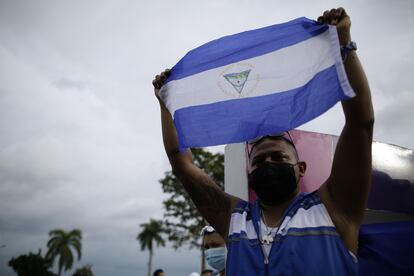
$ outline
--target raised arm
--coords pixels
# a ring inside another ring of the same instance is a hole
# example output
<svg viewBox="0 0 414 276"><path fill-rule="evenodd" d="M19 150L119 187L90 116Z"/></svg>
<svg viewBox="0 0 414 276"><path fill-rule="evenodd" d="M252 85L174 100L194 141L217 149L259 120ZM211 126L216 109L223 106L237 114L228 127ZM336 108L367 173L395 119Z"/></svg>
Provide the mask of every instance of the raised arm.
<svg viewBox="0 0 414 276"><path fill-rule="evenodd" d="M330 176L320 190L320 194L334 222L346 244L352 251L356 251L359 227L362 222L364 211L366 207L368 195L370 189L372 164L371 159L371 153L374 119L374 115L368 82L363 69L355 51L351 51L346 58L344 64L349 81L356 94L354 98L342 102L345 119L345 124L337 144ZM341 46L351 40L350 28L351 22L344 9L340 8L327 11L317 20L321 22L336 25Z"/></svg>
<svg viewBox="0 0 414 276"><path fill-rule="evenodd" d="M169 70L167 69L159 75L157 75L153 81L154 91L157 98L160 104L161 114L162 131L164 146L174 173L179 179L202 215L216 230L222 237L227 237L230 218L232 210L237 203L239 199L223 192L217 184L203 171L193 164L191 151L179 152L178 147L178 138L171 114L166 107L160 97L160 90L169 74Z"/></svg>

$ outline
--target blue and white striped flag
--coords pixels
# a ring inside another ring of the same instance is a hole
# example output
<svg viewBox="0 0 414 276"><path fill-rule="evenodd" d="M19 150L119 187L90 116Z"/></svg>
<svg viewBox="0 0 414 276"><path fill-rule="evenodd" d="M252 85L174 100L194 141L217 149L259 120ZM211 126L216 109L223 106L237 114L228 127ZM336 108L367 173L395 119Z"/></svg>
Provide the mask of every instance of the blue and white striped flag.
<svg viewBox="0 0 414 276"><path fill-rule="evenodd" d="M172 68L170 76L161 90L161 96L172 115L178 134L180 149L232 143L245 141L258 136L292 129L322 114L337 102L355 96L348 81L342 62L336 28L335 26L321 25L314 21L306 18L299 18L289 22L224 37L205 44L189 52Z"/></svg>

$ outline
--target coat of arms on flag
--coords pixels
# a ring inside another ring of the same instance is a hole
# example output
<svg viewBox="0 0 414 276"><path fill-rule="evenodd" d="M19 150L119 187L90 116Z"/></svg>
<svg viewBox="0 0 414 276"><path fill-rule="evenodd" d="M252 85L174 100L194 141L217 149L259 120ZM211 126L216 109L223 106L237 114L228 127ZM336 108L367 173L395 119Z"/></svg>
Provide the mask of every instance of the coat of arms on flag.
<svg viewBox="0 0 414 276"><path fill-rule="evenodd" d="M235 89L240 95L246 82L248 78L249 74L251 70L250 69L242 72L236 73L225 74L224 77Z"/></svg>

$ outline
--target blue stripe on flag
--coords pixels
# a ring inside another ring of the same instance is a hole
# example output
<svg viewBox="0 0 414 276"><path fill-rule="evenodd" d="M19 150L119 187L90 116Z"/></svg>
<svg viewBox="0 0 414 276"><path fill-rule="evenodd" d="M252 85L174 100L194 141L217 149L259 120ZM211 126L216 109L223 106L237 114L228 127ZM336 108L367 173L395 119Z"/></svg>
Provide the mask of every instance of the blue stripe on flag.
<svg viewBox="0 0 414 276"><path fill-rule="evenodd" d="M212 41L190 51L172 68L170 76L166 82L184 78L200 72L234 63L239 61L269 53L298 43L320 34L328 30L328 26L319 24L312 20L302 17L285 23L270 26L233 35L228 36Z"/></svg>
<svg viewBox="0 0 414 276"><path fill-rule="evenodd" d="M180 149L191 147L200 147L208 145L215 145L242 142L261 135L293 129L326 111L338 101L346 98L339 83L335 64L315 75L313 79L303 86L289 91L262 96L223 101L210 104L188 107L177 110L174 114L174 120L179 138Z"/></svg>

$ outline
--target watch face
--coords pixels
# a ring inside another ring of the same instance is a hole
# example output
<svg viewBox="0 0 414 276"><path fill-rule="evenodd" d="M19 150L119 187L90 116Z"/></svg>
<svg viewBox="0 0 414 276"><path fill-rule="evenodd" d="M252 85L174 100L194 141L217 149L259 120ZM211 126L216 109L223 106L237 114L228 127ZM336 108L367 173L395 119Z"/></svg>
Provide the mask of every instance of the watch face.
<svg viewBox="0 0 414 276"><path fill-rule="evenodd" d="M350 46L350 50L357 50L357 46L356 42L352 41L350 41L349 46Z"/></svg>
<svg viewBox="0 0 414 276"><path fill-rule="evenodd" d="M345 45L341 47L341 51L349 52L355 50L357 50L357 46L355 42L354 41L350 41L345 44Z"/></svg>

